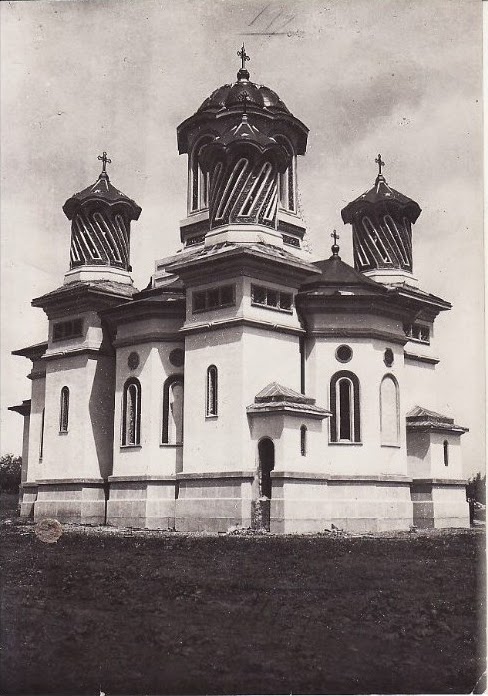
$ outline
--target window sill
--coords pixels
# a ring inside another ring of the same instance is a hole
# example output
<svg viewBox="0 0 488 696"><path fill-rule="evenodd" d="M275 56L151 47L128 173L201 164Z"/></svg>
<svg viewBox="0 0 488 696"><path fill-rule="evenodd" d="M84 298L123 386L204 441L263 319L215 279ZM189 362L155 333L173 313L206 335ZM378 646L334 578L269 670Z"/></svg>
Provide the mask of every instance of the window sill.
<svg viewBox="0 0 488 696"><path fill-rule="evenodd" d="M277 312L289 314L293 314L293 308L289 309L279 308L281 307L276 307L266 304L260 303L253 301L251 301L251 306L258 307L266 309Z"/></svg>
<svg viewBox="0 0 488 696"><path fill-rule="evenodd" d="M388 448L401 449L401 445L399 444L391 444L383 443L382 442L381 447Z"/></svg>
<svg viewBox="0 0 488 696"><path fill-rule="evenodd" d="M58 435L59 434L61 436L67 436L69 433L69 431L65 430L67 431L59 431Z"/></svg>
<svg viewBox="0 0 488 696"><path fill-rule="evenodd" d="M419 339L406 335L407 341L410 342L423 345L430 345L430 340L425 340Z"/></svg>
<svg viewBox="0 0 488 696"><path fill-rule="evenodd" d="M120 445L120 450L127 450L142 449L142 446L139 444L129 444L127 445Z"/></svg>
<svg viewBox="0 0 488 696"><path fill-rule="evenodd" d="M206 414L205 419L206 420L214 420L218 419L218 414Z"/></svg>
<svg viewBox="0 0 488 696"><path fill-rule="evenodd" d="M182 442L180 443L160 443L160 447L165 448L179 448L183 447L183 443Z"/></svg>
<svg viewBox="0 0 488 696"><path fill-rule="evenodd" d="M341 441L335 442L329 441L329 445L332 446L361 446L364 444L361 442Z"/></svg>

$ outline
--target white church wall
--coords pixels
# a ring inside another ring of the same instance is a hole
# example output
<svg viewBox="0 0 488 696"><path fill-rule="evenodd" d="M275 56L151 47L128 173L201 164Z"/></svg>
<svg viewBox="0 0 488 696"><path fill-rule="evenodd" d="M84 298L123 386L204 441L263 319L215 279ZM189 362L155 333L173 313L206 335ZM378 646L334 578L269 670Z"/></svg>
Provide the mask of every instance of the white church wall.
<svg viewBox="0 0 488 696"><path fill-rule="evenodd" d="M436 372L434 364L427 363L405 357L405 377L404 381L405 387L405 392L404 396L407 413L416 406L422 406L428 409L437 410L441 407L438 405L439 397L439 387L436 380Z"/></svg>
<svg viewBox="0 0 488 696"><path fill-rule="evenodd" d="M431 474L431 460L430 437L429 432L423 431L409 431L407 437L407 453L408 475L413 478L428 478Z"/></svg>
<svg viewBox="0 0 488 696"><path fill-rule="evenodd" d="M163 392L164 381L172 374L183 374L183 369L172 366L169 361L169 354L173 349L182 347L181 342L170 341L166 342L135 343L117 349L116 373L115 412L113 436L114 440L114 463L113 476L170 475L175 473L181 448L162 446ZM140 445L122 445L121 440L123 392L126 381L131 377L138 379L141 386L141 410ZM128 366L129 355L134 352L139 354L139 365L132 371Z"/></svg>
<svg viewBox="0 0 488 696"><path fill-rule="evenodd" d="M396 344L385 341L368 339L334 339L317 337L309 359L312 363L307 382L308 394L316 399L318 404L330 408L330 380L337 371L347 370L355 374L359 380L360 394L361 443L334 443L328 442L326 455L328 462L327 468L330 473L363 475L392 474L406 474L405 400L403 396L403 370L402 349ZM383 378L391 373L399 384L399 433L398 446L382 446L380 415L380 389ZM339 362L335 355L337 347L344 344L351 346L353 353L352 359L346 363ZM384 350L389 347L394 353L394 364L388 368L384 362Z"/></svg>
<svg viewBox="0 0 488 696"><path fill-rule="evenodd" d="M46 392L44 446L42 468L37 478L53 479L60 478L100 478L101 474L95 439L92 432L92 416L96 419L95 413L90 414L90 400L96 368L95 362L86 355L73 354L62 358L48 360L46 364ZM61 389L66 386L69 390L69 419L67 432L60 432L60 407Z"/></svg>

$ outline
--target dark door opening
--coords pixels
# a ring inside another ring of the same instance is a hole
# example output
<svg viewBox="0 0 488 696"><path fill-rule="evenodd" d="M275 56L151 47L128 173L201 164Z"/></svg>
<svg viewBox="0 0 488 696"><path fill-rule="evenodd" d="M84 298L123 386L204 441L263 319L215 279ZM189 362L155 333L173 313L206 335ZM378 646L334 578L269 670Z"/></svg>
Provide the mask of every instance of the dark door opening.
<svg viewBox="0 0 488 696"><path fill-rule="evenodd" d="M264 496L271 500L272 494L272 489L271 472L274 468L275 460L274 443L270 438L266 437L261 440L258 445L259 465L259 491L260 497Z"/></svg>

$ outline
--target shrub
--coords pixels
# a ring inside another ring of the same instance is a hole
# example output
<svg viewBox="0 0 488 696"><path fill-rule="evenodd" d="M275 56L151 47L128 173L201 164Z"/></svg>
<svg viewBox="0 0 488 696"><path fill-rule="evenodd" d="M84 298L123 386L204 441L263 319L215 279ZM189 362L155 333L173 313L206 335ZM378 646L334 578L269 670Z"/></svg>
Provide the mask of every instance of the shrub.
<svg viewBox="0 0 488 696"><path fill-rule="evenodd" d="M15 456L12 454L5 454L0 457L0 491L10 493L18 493L21 480L21 472L22 458L19 456Z"/></svg>
<svg viewBox="0 0 488 696"><path fill-rule="evenodd" d="M472 499L480 503L486 504L486 475L481 476L481 473L478 472L473 478L469 479L468 484L466 488L467 498Z"/></svg>

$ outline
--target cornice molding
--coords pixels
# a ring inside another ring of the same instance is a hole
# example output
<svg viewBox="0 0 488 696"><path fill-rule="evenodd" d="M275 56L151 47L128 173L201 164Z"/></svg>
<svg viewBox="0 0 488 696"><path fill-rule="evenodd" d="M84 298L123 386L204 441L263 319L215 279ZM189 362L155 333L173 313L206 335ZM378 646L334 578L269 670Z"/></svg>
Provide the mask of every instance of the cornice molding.
<svg viewBox="0 0 488 696"><path fill-rule="evenodd" d="M171 342L183 344L184 340L179 332L171 332L171 333L160 331L162 332L153 332L149 334L138 335L136 334L130 337L122 338L118 338L113 341L114 348L120 348L130 346L135 346L142 344L161 342Z"/></svg>
<svg viewBox="0 0 488 696"><path fill-rule="evenodd" d="M189 334L217 330L228 327L231 328L237 326L247 326L251 327L279 333L286 333L294 335L305 335L305 330L298 327L291 327L286 325L241 317L237 317L210 322L204 322L192 325L183 326L179 331L182 334Z"/></svg>

